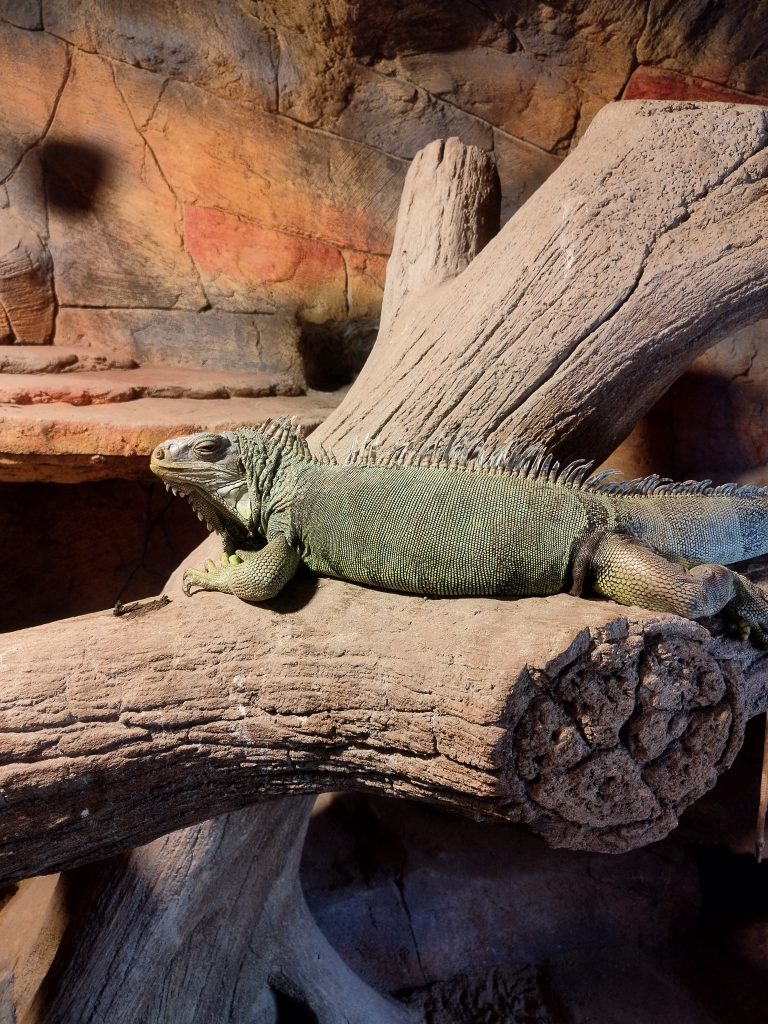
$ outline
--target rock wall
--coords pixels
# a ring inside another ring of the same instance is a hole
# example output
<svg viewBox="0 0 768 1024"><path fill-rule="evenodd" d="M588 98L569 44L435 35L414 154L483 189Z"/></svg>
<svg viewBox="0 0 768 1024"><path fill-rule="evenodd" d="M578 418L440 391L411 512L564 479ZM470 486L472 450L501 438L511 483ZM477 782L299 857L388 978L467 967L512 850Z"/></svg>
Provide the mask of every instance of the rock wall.
<svg viewBox="0 0 768 1024"><path fill-rule="evenodd" d="M768 96L768 67L739 5L729 5L591 0L558 4L416 0L372 4L346 0L331 5L319 0L215 0L187 5L127 4L117 0L6 0L0 7L0 122L0 277L3 249L16 247L16 233L42 252L24 301L43 307L31 328L13 314L22 298L1 295L0 339L101 347L144 361L205 363L211 337L236 338L234 347L216 346L206 365L238 365L238 357L270 369L283 369L287 357L276 342L264 353L261 336L275 337L274 323L329 324L377 315L398 200L408 160L430 139L454 135L496 153L506 219L557 165L602 105L623 95L728 98L745 92Z"/></svg>

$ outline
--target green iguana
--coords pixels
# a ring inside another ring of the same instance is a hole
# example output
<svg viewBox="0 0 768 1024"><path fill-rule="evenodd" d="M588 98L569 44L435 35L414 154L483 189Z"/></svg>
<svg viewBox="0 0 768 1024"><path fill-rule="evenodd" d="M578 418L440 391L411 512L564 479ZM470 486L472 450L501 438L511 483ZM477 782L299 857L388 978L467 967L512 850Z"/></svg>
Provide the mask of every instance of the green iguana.
<svg viewBox="0 0 768 1024"><path fill-rule="evenodd" d="M151 468L172 490L187 497L201 519L224 539L222 562L207 561L204 570L184 573L184 587L227 592L249 601L269 600L287 584L301 562L317 573L387 589L425 595L505 595L517 597L591 591L619 602L699 619L724 609L739 622L744 636L752 629L758 642L768 646L768 600L747 578L721 565L768 553L768 488L692 482L676 483L657 477L615 482L610 471L591 475L592 464L581 460L562 467L538 445L507 447L493 453L454 438L428 448L398 447L380 455L372 441L352 452L344 465L324 451L316 458L289 422L280 422L223 433L202 433L164 441L152 454Z"/></svg>

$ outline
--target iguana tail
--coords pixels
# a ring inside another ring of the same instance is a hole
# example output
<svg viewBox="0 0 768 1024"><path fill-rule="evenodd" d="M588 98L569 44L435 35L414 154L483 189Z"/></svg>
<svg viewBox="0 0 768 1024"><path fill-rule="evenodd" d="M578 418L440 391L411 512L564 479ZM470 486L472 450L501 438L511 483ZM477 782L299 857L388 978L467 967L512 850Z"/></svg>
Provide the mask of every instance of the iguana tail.
<svg viewBox="0 0 768 1024"><path fill-rule="evenodd" d="M708 482L698 484L660 485L644 493L638 490L618 492L613 497L619 527L640 538L666 557L689 566L706 563L728 564L768 553L768 488L746 486L740 487L732 484L714 487Z"/></svg>

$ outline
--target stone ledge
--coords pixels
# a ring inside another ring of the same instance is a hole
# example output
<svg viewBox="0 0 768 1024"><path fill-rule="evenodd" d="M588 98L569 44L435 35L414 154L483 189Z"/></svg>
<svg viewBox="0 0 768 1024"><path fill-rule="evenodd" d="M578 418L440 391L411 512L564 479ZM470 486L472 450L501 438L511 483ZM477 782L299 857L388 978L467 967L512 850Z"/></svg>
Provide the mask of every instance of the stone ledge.
<svg viewBox="0 0 768 1024"><path fill-rule="evenodd" d="M303 391L288 376L255 371L221 370L197 370L152 366L132 369L113 369L60 373L0 373L0 404L20 405L64 403L77 406L99 405L133 401L143 398L181 399L225 399L238 397L297 396Z"/></svg>
<svg viewBox="0 0 768 1024"><path fill-rule="evenodd" d="M285 415L292 416L308 431L317 427L341 400L343 391L315 392L293 397L278 396L253 398L203 399L190 398L168 399L147 397L128 402L80 406L61 403L26 405L0 405L0 482L25 482L38 481L70 483L109 478L150 479L148 457L153 448L164 438L206 430L224 430Z"/></svg>
<svg viewBox="0 0 768 1024"><path fill-rule="evenodd" d="M0 346L0 374L21 375L54 374L84 371L126 370L136 368L138 364L131 358L100 350L56 345L14 345Z"/></svg>

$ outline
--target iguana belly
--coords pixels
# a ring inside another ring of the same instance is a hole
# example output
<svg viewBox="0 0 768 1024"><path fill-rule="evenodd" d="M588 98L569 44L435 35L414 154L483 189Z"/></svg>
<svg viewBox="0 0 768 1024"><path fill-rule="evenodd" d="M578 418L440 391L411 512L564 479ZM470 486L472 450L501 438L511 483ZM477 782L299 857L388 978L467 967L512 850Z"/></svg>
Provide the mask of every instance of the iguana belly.
<svg viewBox="0 0 768 1024"><path fill-rule="evenodd" d="M412 593L439 595L541 595L559 592L567 583L573 543L590 527L588 504L576 493L537 482L523 482L507 476L412 467L339 467L316 467L307 475L293 508L294 539L306 564L318 573L361 583Z"/></svg>

